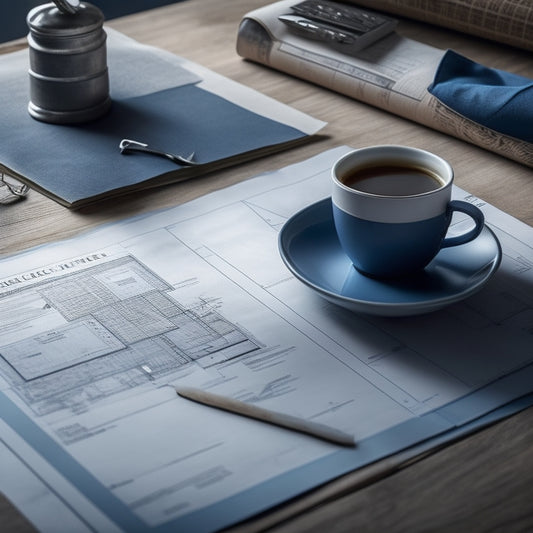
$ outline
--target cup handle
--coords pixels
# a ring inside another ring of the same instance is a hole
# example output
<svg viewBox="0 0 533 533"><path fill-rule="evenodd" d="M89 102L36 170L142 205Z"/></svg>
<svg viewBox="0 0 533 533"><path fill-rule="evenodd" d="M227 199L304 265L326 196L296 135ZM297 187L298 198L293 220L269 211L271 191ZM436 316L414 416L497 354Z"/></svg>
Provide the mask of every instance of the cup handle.
<svg viewBox="0 0 533 533"><path fill-rule="evenodd" d="M457 236L445 238L442 242L441 247L442 248L460 245L471 241L478 237L482 230L484 225L484 216L481 210L475 206L467 202L458 200L453 200L449 202L448 210L448 214L451 221L453 211L456 211L464 213L471 217L475 223L475 227L463 234Z"/></svg>

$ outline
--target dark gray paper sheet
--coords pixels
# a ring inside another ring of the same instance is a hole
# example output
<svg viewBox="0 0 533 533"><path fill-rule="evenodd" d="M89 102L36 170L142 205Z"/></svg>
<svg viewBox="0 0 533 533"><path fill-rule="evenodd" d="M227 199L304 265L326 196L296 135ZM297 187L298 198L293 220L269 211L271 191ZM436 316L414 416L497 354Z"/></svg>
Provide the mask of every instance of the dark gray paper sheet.
<svg viewBox="0 0 533 533"><path fill-rule="evenodd" d="M3 110L5 128L0 138L3 163L47 191L71 204L117 190L135 186L179 169L175 163L160 157L143 154L120 154L119 143L124 138L139 140L166 151L187 156L193 151L198 162L208 163L259 149L265 146L291 141L306 136L302 132L251 112L194 85L186 85L146 95L113 102L111 111L103 118L82 126L58 126L35 121L28 114L20 101L18 106L11 106Z"/></svg>

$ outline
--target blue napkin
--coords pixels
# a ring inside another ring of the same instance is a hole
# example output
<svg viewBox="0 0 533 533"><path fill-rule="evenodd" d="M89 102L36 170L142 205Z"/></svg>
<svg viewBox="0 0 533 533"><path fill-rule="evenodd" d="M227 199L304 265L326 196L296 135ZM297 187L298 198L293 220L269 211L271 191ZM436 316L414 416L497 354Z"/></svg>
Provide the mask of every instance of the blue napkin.
<svg viewBox="0 0 533 533"><path fill-rule="evenodd" d="M443 57L437 70L433 83L428 87L428 91L448 107L467 118L493 130L526 141L533 142L533 80L500 70L489 68L474 62L449 49Z"/></svg>

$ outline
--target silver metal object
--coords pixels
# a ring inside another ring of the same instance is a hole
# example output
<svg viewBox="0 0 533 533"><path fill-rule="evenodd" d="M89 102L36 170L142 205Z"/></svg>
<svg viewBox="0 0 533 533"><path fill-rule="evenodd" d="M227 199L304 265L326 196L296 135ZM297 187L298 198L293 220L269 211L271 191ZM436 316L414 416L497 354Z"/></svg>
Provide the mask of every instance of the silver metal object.
<svg viewBox="0 0 533 533"><path fill-rule="evenodd" d="M163 157L183 166L192 166L200 164L193 160L194 152L187 157L182 157L184 156L169 153L151 148L147 144L128 139L123 139L119 145L120 150L122 154L127 154L133 152L140 152Z"/></svg>
<svg viewBox="0 0 533 533"><path fill-rule="evenodd" d="M109 110L111 103L109 95L109 81L107 65L106 34L103 29L104 17L100 9L88 3L71 0L64 0L37 6L28 13L27 22L30 32L28 36L30 63L30 99L28 110L32 117L45 122L61 124L86 122L100 117Z"/></svg>
<svg viewBox="0 0 533 533"><path fill-rule="evenodd" d="M73 14L76 12L80 5L80 0L54 0L54 2L61 11L65 13Z"/></svg>
<svg viewBox="0 0 533 533"><path fill-rule="evenodd" d="M29 191L29 187L1 171L0 172L0 204L8 204L22 199L26 197ZM4 187L8 194L4 194Z"/></svg>

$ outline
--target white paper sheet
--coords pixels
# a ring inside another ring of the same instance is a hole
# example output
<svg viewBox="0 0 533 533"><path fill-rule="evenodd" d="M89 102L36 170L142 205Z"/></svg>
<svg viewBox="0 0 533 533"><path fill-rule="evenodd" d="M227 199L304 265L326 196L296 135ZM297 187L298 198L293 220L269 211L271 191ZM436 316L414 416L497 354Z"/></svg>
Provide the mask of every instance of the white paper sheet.
<svg viewBox="0 0 533 533"><path fill-rule="evenodd" d="M340 147L298 164L252 179L181 206L106 226L71 240L43 246L0 262L0 412L4 421L0 435L6 446L17 453L28 469L54 488L56 496L84 522L98 529L149 530L212 531L234 523L345 472L472 420L532 390L533 352L533 229L456 188L455 195L480 206L505 251L500 270L483 290L466 301L429 315L398 319L359 316L323 300L289 274L277 251L277 233L288 217L309 204L329 195L329 167L350 148ZM350 451L313 438L190 402L175 395L173 384L196 386L323 423L354 434L359 446ZM1 476L0 489L10 495L9 477ZM29 516L34 502L15 500ZM14 462L2 459L2 468L11 469Z"/></svg>

